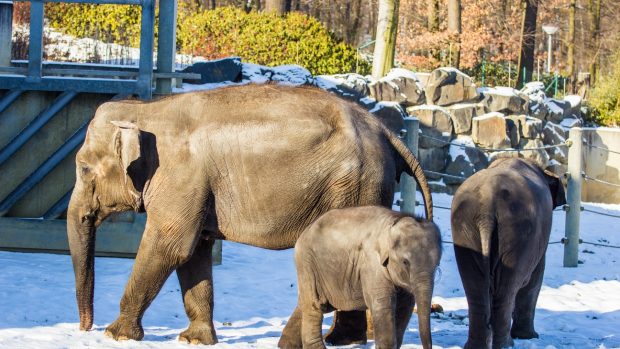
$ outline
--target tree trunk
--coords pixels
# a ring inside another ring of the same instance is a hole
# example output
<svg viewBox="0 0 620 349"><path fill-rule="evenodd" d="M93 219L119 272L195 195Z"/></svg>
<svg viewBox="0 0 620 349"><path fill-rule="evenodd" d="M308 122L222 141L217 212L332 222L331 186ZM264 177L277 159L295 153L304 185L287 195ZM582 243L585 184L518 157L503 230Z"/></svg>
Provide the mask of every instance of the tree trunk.
<svg viewBox="0 0 620 349"><path fill-rule="evenodd" d="M592 39L591 37L593 57L592 55L589 69L590 73L590 82L591 86L595 84L597 80L597 76L599 67L600 38L601 16L601 0L590 0L589 7L592 29L591 27Z"/></svg>
<svg viewBox="0 0 620 349"><path fill-rule="evenodd" d="M379 0L379 8L377 20L377 30L373 61L372 76L377 79L385 76L393 66L394 62L395 50L398 22L399 0Z"/></svg>
<svg viewBox="0 0 620 349"><path fill-rule="evenodd" d="M575 80L575 32L576 4L576 0L570 0L569 10L568 29L567 37L566 41L567 43L567 74L569 78L570 84L570 90L572 94L573 88L576 78Z"/></svg>
<svg viewBox="0 0 620 349"><path fill-rule="evenodd" d="M450 55L451 56L451 60L450 64L454 67L459 68L460 60L460 50L461 18L461 0L448 0L448 31L455 39L452 43Z"/></svg>
<svg viewBox="0 0 620 349"><path fill-rule="evenodd" d="M283 15L290 11L291 7L291 0L265 0L264 7L264 12L272 12L274 11L281 15Z"/></svg>
<svg viewBox="0 0 620 349"><path fill-rule="evenodd" d="M435 32L439 30L439 0L427 0L428 10L427 8L428 14L428 30L431 32Z"/></svg>
<svg viewBox="0 0 620 349"><path fill-rule="evenodd" d="M534 62L535 58L534 54L535 48L535 39L538 8L538 0L525 0L523 17L521 34L520 53L518 65L518 73L517 86L522 86L526 81L531 81L534 67ZM525 68L525 77L523 72Z"/></svg>

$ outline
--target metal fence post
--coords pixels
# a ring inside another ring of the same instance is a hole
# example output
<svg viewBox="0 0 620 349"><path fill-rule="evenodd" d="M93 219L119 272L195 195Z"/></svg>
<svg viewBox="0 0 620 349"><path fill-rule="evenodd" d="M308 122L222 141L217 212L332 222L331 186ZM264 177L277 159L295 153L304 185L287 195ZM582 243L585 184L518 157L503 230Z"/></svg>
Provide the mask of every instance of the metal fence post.
<svg viewBox="0 0 620 349"><path fill-rule="evenodd" d="M565 229L564 252L563 267L577 267L578 263L579 233L580 222L581 200L582 168L582 128L572 128L569 134L569 138L571 142L569 149L568 156L567 191L567 199Z"/></svg>
<svg viewBox="0 0 620 349"><path fill-rule="evenodd" d="M416 182L412 177L405 173L401 174L401 202L400 207L402 212L413 214L415 213L416 199ZM417 157L418 156L419 120L413 117L406 117L404 121L406 133L405 142L410 151Z"/></svg>
<svg viewBox="0 0 620 349"><path fill-rule="evenodd" d="M170 73L174 72L176 40L177 0L159 0L159 24L157 58L157 73ZM160 94L170 94L172 91L172 78L158 78L156 82L156 92Z"/></svg>
<svg viewBox="0 0 620 349"><path fill-rule="evenodd" d="M12 34L12 27L13 5L12 1L0 0L0 67L9 67L11 62Z"/></svg>

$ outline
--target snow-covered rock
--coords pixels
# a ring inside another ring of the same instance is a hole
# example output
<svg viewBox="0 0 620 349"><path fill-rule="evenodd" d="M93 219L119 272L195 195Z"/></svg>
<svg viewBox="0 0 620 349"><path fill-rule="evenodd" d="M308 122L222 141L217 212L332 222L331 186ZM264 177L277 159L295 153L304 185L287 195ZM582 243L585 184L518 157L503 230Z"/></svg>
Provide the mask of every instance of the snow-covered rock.
<svg viewBox="0 0 620 349"><path fill-rule="evenodd" d="M509 148L511 145L511 139L508 137L506 120L503 114L498 112L492 112L480 116L474 117L472 125L472 138L474 142L482 147L499 149L504 148Z"/></svg>
<svg viewBox="0 0 620 349"><path fill-rule="evenodd" d="M426 100L427 104L445 106L452 104L477 100L479 96L475 84L471 78L457 69L453 68L438 68L431 73L425 88Z"/></svg>

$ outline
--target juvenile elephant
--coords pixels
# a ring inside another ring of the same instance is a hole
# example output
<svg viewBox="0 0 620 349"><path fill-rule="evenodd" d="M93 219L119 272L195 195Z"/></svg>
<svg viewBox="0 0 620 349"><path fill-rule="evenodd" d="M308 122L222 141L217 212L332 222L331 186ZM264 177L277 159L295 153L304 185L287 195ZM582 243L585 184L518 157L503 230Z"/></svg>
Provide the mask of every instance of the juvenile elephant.
<svg viewBox="0 0 620 349"><path fill-rule="evenodd" d="M303 348L325 348L321 332L323 314L335 310L362 310L369 309L372 316L376 348L400 348L415 303L417 303L420 335L423 347L428 349L432 347L430 328L431 301L435 272L441 258L441 237L437 226L431 221L423 220L376 206L330 210L306 229L299 238L295 246L295 260L298 276L299 301L297 306L283 333L284 337L290 332L301 332ZM287 347L281 343L279 347Z"/></svg>
<svg viewBox="0 0 620 349"><path fill-rule="evenodd" d="M212 322L213 298L211 251L214 239L224 239L270 249L291 249L305 227L329 209L363 205L392 206L394 182L403 171L414 176L423 193L427 218L432 219L432 203L429 188L419 163L403 143L364 109L321 90L270 85L246 85L209 91L175 95L151 102L119 101L106 103L99 107L89 126L85 141L76 156L76 182L67 213L67 229L76 282L76 291L81 330L91 329L93 322L94 267L95 231L103 220L113 212L133 210L147 213L146 226L131 275L120 304L120 316L106 328L106 334L116 339L142 339L141 318L171 272L177 271L186 312L190 321L189 328L180 335L180 341L209 344L218 342ZM335 331L334 340L349 340L345 333Z"/></svg>
<svg viewBox="0 0 620 349"><path fill-rule="evenodd" d="M453 199L451 221L456 259L469 307L469 334L465 349L512 347L514 338L528 339L538 337L533 325L536 302L542 283L545 264L545 254L550 235L553 208L565 204L563 185L557 176L542 170L534 164L522 159L504 158L492 162L488 169L480 171L465 181L456 192Z"/></svg>

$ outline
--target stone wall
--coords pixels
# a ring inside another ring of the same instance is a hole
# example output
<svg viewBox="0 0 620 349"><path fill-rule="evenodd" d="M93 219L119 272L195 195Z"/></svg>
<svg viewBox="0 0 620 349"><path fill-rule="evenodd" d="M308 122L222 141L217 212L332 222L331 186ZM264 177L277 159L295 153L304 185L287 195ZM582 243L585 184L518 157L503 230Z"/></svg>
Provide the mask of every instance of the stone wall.
<svg viewBox="0 0 620 349"><path fill-rule="evenodd" d="M478 88L470 77L454 68L440 68L430 73L418 74L402 69L394 69L385 77L379 80L354 74L315 77L315 85L339 94L349 99L357 101L383 120L396 132L402 125L397 115L405 116L410 115L419 118L421 131L419 149L420 160L435 191L453 192L463 180L427 172L442 173L457 177L467 177L487 166L490 159L497 156L520 156L536 161L540 166L561 175L566 171L567 147L526 150L565 143L570 128L582 125L581 100L578 96L568 96L563 99L546 98L543 84L539 82L530 82L521 90L506 87Z"/></svg>

